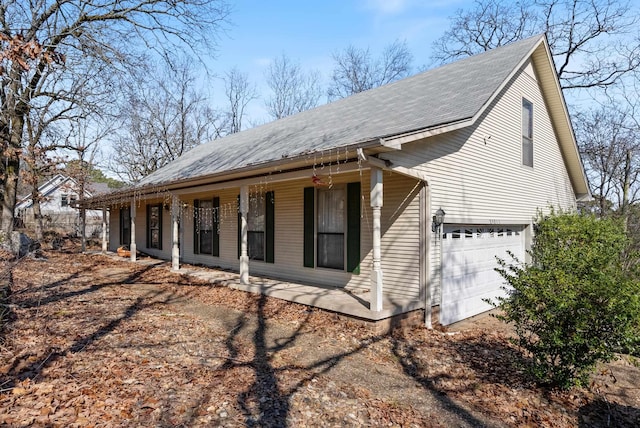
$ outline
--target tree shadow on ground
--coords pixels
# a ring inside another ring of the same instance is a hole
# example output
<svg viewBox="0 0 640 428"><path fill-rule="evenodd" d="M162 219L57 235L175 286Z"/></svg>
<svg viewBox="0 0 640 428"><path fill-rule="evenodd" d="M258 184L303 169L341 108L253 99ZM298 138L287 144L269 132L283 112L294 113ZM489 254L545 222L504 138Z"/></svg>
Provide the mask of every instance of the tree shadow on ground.
<svg viewBox="0 0 640 428"><path fill-rule="evenodd" d="M255 348L254 356L250 361L242 362L237 360L238 350L235 341L236 335L248 325L246 319L225 339L230 358L219 370L230 370L240 367L250 367L255 377L253 383L237 396L237 402L244 416L244 425L249 426L272 427L285 427L290 425L291 398L312 380L331 371L342 361L364 351L373 345L391 337L387 334L372 335L350 349L323 357L307 364L297 364L291 363L283 365L274 364L274 357L277 352L295 344L302 336L310 321L310 313L302 319L293 333L272 345L268 343L269 326L267 320L275 315L266 313L265 308L269 297L261 293L257 305L257 325L253 333L252 343ZM418 381L421 386L446 410L456 415L456 419L461 420L469 426L485 426L484 422L447 396L446 392L437 387L436 380L422 377L413 369L415 365L407 354L398 350L405 345L399 340L393 338L394 351L400 362L405 373ZM294 372L298 380L283 385L279 378L285 373L290 377Z"/></svg>
<svg viewBox="0 0 640 428"><path fill-rule="evenodd" d="M38 307L95 292L101 289L112 286L135 283L143 274L151 269L151 265L144 268L145 269L138 270L128 276L122 281L116 281L96 282L82 289L57 293L50 293L45 297L37 295L31 299L21 300L18 304L24 308L31 308ZM84 273L91 270L91 266L48 284L44 284L39 287L42 291L50 290L61 286L75 279L77 279Z"/></svg>
<svg viewBox="0 0 640 428"><path fill-rule="evenodd" d="M459 373L445 373L440 370L434 370L434 375L428 375L428 368L432 361L426 361L420 358L420 353L417 345L404 337L400 331L393 335L392 342L392 352L397 358L405 374L416 380L421 387L431 393L447 411L455 414L469 426L486 426L487 422L482 420L475 414L454 400L450 395L455 392L460 392L460 390L442 386L452 379L459 377ZM470 389L474 386L460 382L456 387L464 389ZM438 346L443 345L440 343L430 343L423 346ZM466 354L462 353L460 355L463 359Z"/></svg>
<svg viewBox="0 0 640 428"><path fill-rule="evenodd" d="M494 384L499 384L509 388L533 387L534 381L528 374L525 369L531 362L528 358L505 338L493 335L483 334L482 335L449 342L449 346L463 361L466 366L473 370L475 376L484 382Z"/></svg>
<svg viewBox="0 0 640 428"><path fill-rule="evenodd" d="M172 299L176 298L175 294L167 294L158 302L157 298L164 294L164 290L148 291L145 295L139 297L125 309L122 315L97 328L91 333L79 337L67 347L63 349L52 347L48 349L45 357L27 354L15 359L6 369L0 380L3 390L12 389L17 383L26 379L36 380L44 370L60 358L70 353L78 353L108 334L112 332L125 321L130 319L143 310L157 304L169 304ZM120 284L118 283L109 283L89 287L81 290L53 296L42 300L43 304L70 298L96 291L109 285ZM128 277L130 281L142 274L146 269L134 273Z"/></svg>
<svg viewBox="0 0 640 428"><path fill-rule="evenodd" d="M607 400L599 399L580 408L579 413L579 427L589 428L612 427L625 427L634 428L640 426L640 409L606 401Z"/></svg>

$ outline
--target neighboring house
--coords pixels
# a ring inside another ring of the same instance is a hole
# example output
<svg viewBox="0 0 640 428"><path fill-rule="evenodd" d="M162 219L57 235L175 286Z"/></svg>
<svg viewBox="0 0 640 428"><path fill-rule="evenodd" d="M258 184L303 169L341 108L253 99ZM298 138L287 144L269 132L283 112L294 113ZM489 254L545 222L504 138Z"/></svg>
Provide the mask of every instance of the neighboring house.
<svg viewBox="0 0 640 428"><path fill-rule="evenodd" d="M45 230L51 230L76 235L80 233L80 212L77 206L79 198L79 186L76 180L62 174L57 174L39 186L38 190L41 197L40 207L43 217ZM16 226L21 227L33 228L35 223L33 209L33 201L30 194L19 198L15 208L16 216ZM99 236L102 229L102 210L86 210L86 237ZM85 199L108 192L109 188L106 183L86 183L84 194Z"/></svg>
<svg viewBox="0 0 640 428"><path fill-rule="evenodd" d="M508 249L524 261L537 210L547 211L550 206L574 210L577 200L591 196L546 37L536 36L273 122L196 147L178 159L143 179L136 187L87 200L92 207L110 207L111 251L124 243L159 258L208 265L240 271L240 282L250 286L249 273L313 286L344 288L346 299L359 299L367 311L363 318L378 320L403 312L426 309L429 321L432 306L440 306L440 322L448 324L491 308L483 299L503 294L495 256L505 257ZM439 209L446 213L441 227L432 221ZM325 307L342 312L340 304Z"/></svg>

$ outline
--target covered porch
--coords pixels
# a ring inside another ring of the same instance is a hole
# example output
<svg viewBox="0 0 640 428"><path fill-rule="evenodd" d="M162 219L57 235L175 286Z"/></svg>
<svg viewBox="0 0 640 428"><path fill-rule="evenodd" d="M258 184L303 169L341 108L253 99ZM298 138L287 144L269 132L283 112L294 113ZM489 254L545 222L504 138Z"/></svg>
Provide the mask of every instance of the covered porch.
<svg viewBox="0 0 640 428"><path fill-rule="evenodd" d="M267 187L263 177L230 180L217 183L161 187L138 190L130 194L118 195L119 199L108 205L131 213L129 227L131 262L137 262L136 249L161 259L169 260L172 271L195 276L210 282L249 292L258 293L374 323L428 308L422 319L429 325L431 304L428 286L429 196L425 178L403 168L396 168L360 151L358 161L345 161L333 178L334 182L358 180L362 190L359 199L363 209L356 210L363 223L358 225L359 246L357 263L363 270L352 273L345 267L338 271L310 266L295 258L303 252L301 236L314 229L301 221L309 178L315 179L315 169L307 168L270 175ZM253 187L276 194L276 262L250 260L248 220L250 198L257 194ZM195 234L193 219L198 206L195 201L205 195L220 197L220 206L229 205L224 221L218 221L220 254L213 257L191 253ZM145 206L157 207L158 212L167 211L164 222L167 242L161 251L149 252L149 225L145 223ZM385 196L383 185L385 171L393 177L404 177L390 180L392 192ZM388 205L387 214L383 215L383 201ZM104 235L103 250L109 247ZM237 237L237 259L235 253L235 237ZM208 266L204 268L194 267L194 264ZM406 209L411 217L403 217ZM295 236L299 238L297 242L291 243ZM412 244L405 247L408 238ZM344 285L356 282L354 287Z"/></svg>

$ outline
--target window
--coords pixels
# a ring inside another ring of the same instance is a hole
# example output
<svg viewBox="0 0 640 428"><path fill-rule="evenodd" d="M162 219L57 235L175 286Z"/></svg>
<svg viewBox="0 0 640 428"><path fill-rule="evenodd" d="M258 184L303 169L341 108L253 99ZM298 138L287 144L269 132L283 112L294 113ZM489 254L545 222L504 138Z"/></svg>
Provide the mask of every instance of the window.
<svg viewBox="0 0 640 428"><path fill-rule="evenodd" d="M219 256L219 208L220 204L218 197L206 200L194 200L194 254L208 254L214 256Z"/></svg>
<svg viewBox="0 0 640 428"><path fill-rule="evenodd" d="M318 202L317 215L317 266L343 270L344 268L345 202L345 192L344 188L334 188L332 189L324 189L318 190L317 198Z"/></svg>
<svg viewBox="0 0 640 428"><path fill-rule="evenodd" d="M120 245L129 245L131 240L131 215L130 210L127 206L127 208L121 208L119 213L120 217Z"/></svg>
<svg viewBox="0 0 640 428"><path fill-rule="evenodd" d="M248 255L251 260L264 260L265 247L265 199L264 195L257 195L249 199L249 207L247 220L248 232Z"/></svg>
<svg viewBox="0 0 640 428"><path fill-rule="evenodd" d="M313 187L304 188L304 240L303 265L310 268L319 267L330 268L359 274L360 262L360 227L361 205L361 189L360 182L354 182L342 187L336 185L331 189L317 189Z"/></svg>
<svg viewBox="0 0 640 428"><path fill-rule="evenodd" d="M73 194L69 195L70 194L62 194L61 197L61 207L75 207L77 200L77 196Z"/></svg>
<svg viewBox="0 0 640 428"><path fill-rule="evenodd" d="M533 167L533 104L529 101L523 98L522 107L522 164L526 166Z"/></svg>
<svg viewBox="0 0 640 428"><path fill-rule="evenodd" d="M147 248L162 249L162 204L155 205L147 205Z"/></svg>
<svg viewBox="0 0 640 428"><path fill-rule="evenodd" d="M249 259L264 261L268 263L275 263L274 253L275 247L275 202L274 191L261 194L249 196L249 205L247 215L247 223L248 255ZM238 216L238 257L240 257L241 229L241 215L239 211ZM241 199L238 195L238 207Z"/></svg>

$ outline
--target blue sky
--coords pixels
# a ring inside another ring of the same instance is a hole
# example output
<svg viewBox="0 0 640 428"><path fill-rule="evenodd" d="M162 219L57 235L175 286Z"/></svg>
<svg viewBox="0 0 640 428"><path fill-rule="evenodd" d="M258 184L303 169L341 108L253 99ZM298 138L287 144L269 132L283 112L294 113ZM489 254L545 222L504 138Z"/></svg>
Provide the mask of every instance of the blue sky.
<svg viewBox="0 0 640 428"><path fill-rule="evenodd" d="M369 47L373 55L379 54L383 48L397 39L405 40L414 57L414 66L418 68L428 64L432 44L449 26L449 19L459 8L466 8L474 3L469 0L430 1L410 0L379 0L271 1L257 1L238 1L234 2L227 33L221 36L217 58L210 64L213 72L220 75L235 66L241 71L249 74L249 78L257 87L259 95L267 96L267 90L264 83L264 73L270 61L283 53L293 60L300 62L305 69L318 69L325 80L329 78L333 67L332 55L350 45L362 48ZM249 111L250 119L258 123L264 121L263 100L255 100ZM214 87L213 100L220 99L222 86L217 83Z"/></svg>

